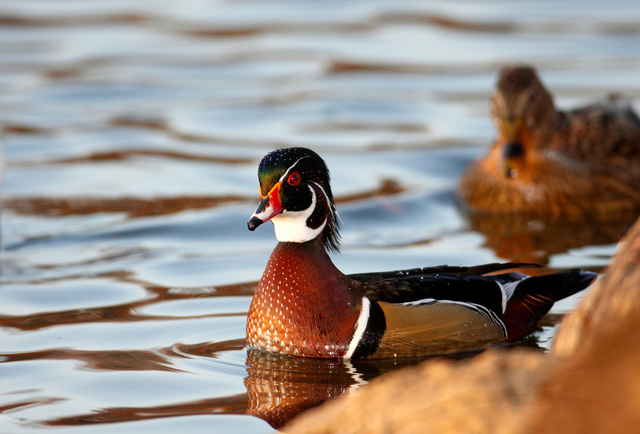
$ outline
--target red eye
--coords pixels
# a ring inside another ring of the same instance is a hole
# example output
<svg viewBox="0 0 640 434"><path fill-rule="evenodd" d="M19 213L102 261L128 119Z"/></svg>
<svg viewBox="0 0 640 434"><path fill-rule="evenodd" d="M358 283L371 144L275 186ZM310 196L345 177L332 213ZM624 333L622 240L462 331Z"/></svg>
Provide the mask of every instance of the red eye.
<svg viewBox="0 0 640 434"><path fill-rule="evenodd" d="M299 184L301 178L298 172L294 172L290 174L287 181L289 185L290 185L294 186Z"/></svg>

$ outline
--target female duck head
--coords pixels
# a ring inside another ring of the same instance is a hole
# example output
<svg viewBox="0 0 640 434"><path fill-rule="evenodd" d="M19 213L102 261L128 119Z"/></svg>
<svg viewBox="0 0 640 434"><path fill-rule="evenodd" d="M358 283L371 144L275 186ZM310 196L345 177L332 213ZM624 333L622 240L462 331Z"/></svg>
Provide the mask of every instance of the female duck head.
<svg viewBox="0 0 640 434"><path fill-rule="evenodd" d="M330 174L325 162L317 153L305 148L296 147L274 150L263 158L259 166L258 175L260 186L261 201L248 223L249 230L254 230L261 224L269 220L273 222L277 239L282 242L292 242L301 243L313 240L321 234L324 246L329 250L338 252L339 248L339 232L338 217L333 200L330 184Z"/></svg>
<svg viewBox="0 0 640 434"><path fill-rule="evenodd" d="M528 66L517 66L515 67L506 67L501 70L495 93L491 99L491 111L494 123L498 133L498 142L502 149L501 160L503 174L508 178L517 178L526 172L530 153L541 146L545 146L550 141L555 127L557 115L551 94L545 89L533 68Z"/></svg>

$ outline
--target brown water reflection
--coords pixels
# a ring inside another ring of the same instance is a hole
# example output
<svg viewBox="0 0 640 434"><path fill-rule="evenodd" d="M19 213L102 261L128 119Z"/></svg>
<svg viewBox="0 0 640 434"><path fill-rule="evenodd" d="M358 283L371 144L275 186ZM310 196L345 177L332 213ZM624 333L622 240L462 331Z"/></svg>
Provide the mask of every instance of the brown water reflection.
<svg viewBox="0 0 640 434"><path fill-rule="evenodd" d="M34 197L27 199L9 199L5 201L5 207L17 213L29 215L57 216L80 215L86 215L100 213L124 213L131 218L172 214L193 209L209 209L228 203L247 201L243 198L230 196L226 197L174 197L146 199L128 197L112 198L60 198Z"/></svg>
<svg viewBox="0 0 640 434"><path fill-rule="evenodd" d="M128 422L162 418L217 414L245 414L247 406L247 394L234 395L221 398L208 399L171 405L152 407L129 407L111 408L85 415L81 415L55 419L42 422L44 426L88 426L98 424Z"/></svg>
<svg viewBox="0 0 640 434"><path fill-rule="evenodd" d="M621 238L635 221L636 215L621 215L616 220L598 221L587 221L583 220L575 221L564 220L560 221L520 215L490 216L472 214L467 216L470 222L472 229L486 236L485 245L493 250L499 257L515 262L526 262L547 265L551 256L585 246L592 246L614 244Z"/></svg>
<svg viewBox="0 0 640 434"><path fill-rule="evenodd" d="M14 354L3 355L4 362L13 362L48 359L57 360L74 360L81 361L84 368L98 370L115 370L136 371L153 370L179 372L181 371L171 367L167 359L151 351L138 351L132 350L122 351L82 351L60 348L60 349Z"/></svg>
<svg viewBox="0 0 640 434"><path fill-rule="evenodd" d="M372 379L387 372L417 364L427 359L424 358L365 361L350 361L301 358L267 353L249 349L247 359L247 376L244 381L248 394L248 404L247 413L264 419L274 428L279 428L301 412L317 406L328 400L345 394L365 384Z"/></svg>
<svg viewBox="0 0 640 434"><path fill-rule="evenodd" d="M357 377L352 374L342 360L330 361L315 359L306 359L268 354L259 351L249 350L247 360L247 371L248 375L244 380L248 395L248 402L247 413L262 418L275 428L279 428L296 415L305 410L316 406L331 398L340 396L347 392L352 386L356 385Z"/></svg>

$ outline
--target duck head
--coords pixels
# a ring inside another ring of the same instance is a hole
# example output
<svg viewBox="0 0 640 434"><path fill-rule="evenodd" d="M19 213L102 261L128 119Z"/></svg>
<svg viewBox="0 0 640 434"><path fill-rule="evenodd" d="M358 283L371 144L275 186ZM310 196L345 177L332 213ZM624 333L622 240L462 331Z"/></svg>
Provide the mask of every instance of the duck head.
<svg viewBox="0 0 640 434"><path fill-rule="evenodd" d="M317 153L305 148L295 147L275 150L266 155L259 164L258 174L261 200L256 210L248 222L248 227L251 232L265 222L271 220L274 225L276 238L282 242L304 243L320 237L326 249L337 252L339 248L339 225L330 185L330 174L325 162Z"/></svg>
<svg viewBox="0 0 640 434"><path fill-rule="evenodd" d="M502 149L501 157L502 171L507 178L518 178L526 169L526 162L530 153L547 144L554 129L556 117L556 113L552 97L543 86L533 68L528 66L504 67L500 72L496 90L491 99L491 113L494 124L498 132L498 144Z"/></svg>

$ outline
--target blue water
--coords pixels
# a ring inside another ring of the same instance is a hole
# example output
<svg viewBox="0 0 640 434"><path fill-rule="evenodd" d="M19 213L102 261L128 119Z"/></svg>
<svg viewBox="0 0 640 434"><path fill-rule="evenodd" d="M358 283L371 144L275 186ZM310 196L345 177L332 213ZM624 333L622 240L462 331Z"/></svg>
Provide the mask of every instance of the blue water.
<svg viewBox="0 0 640 434"><path fill-rule="evenodd" d="M398 366L309 361L257 355L243 347L245 320L252 293L276 240L269 224L249 233L245 223L258 204L256 165L265 153L279 146L311 146L324 157L332 171L333 187L343 225L343 251L333 260L346 274L440 264L465 265L508 260L534 260L555 268L584 267L599 271L610 261L622 228L613 224L602 227L547 227L539 222L484 224L470 221L460 209L455 196L457 180L465 165L484 152L495 136L487 106L499 66L524 61L536 66L560 107L569 107L619 92L640 109L640 9L635 1L550 1L374 1L318 2L309 1L5 0L0 3L0 121L6 168L3 186L0 310L0 432L167 432L268 432L301 410L358 387L376 375ZM560 318L585 296L579 294L556 305L532 343L549 349Z"/></svg>

